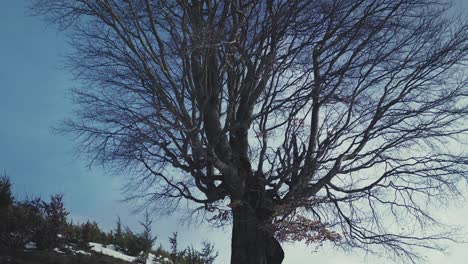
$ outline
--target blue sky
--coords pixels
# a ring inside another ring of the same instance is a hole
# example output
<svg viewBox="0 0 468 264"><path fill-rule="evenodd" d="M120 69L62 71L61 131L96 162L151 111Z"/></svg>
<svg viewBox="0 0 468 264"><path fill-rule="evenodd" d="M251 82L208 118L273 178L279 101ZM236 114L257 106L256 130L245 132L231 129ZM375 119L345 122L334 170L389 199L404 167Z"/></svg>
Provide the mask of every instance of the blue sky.
<svg viewBox="0 0 468 264"><path fill-rule="evenodd" d="M0 168L10 175L15 185L15 193L20 196L33 195L45 196L60 192L66 193L67 204L79 215L85 216L102 210L103 205L110 205L114 199L118 198L115 193L113 181L98 170L90 171L85 168L86 163L72 155L72 141L68 138L57 136L50 133L50 127L69 114L71 107L66 90L74 84L64 70L60 70L62 63L62 55L67 52L67 45L62 35L57 34L54 28L48 27L36 18L26 16L26 10L22 1L10 1L0 9L0 31L3 37L0 43L0 56L2 60L0 67L0 118L1 122L0 137ZM98 204L95 199L101 200Z"/></svg>
<svg viewBox="0 0 468 264"><path fill-rule="evenodd" d="M52 134L49 129L71 113L72 106L67 90L77 84L63 68L63 55L70 51L64 35L57 32L53 26L46 24L37 17L27 16L26 1L20 0L3 1L0 12L0 172L6 171L13 181L15 194L20 197L31 196L39 196L46 197L51 194L64 193L66 205L71 212L71 217L77 221L95 220L106 229L112 228L117 216L121 217L123 222L134 228L138 227L138 217L130 213L130 205L119 202L122 197L120 189L124 181L100 168L87 169L87 161L73 154L73 139ZM166 244L167 238L173 231L180 231L179 238L187 244L192 243L196 245L205 239L215 242L220 255L217 263L228 263L229 251L230 230L212 230L207 227L181 226L176 215L170 217L155 219L154 230L160 238L159 242ZM362 263L366 260L365 256L359 253L347 255L327 247L319 249L321 253L312 253L311 249L298 244L294 245L286 244L286 264L307 263L335 264L340 263ZM430 264L441 263L466 263L468 245L456 245L451 248L451 255L432 253L428 255ZM456 208L449 209L448 220L456 224L468 226L468 208L465 202L459 202ZM387 260L368 257L367 263L388 263Z"/></svg>

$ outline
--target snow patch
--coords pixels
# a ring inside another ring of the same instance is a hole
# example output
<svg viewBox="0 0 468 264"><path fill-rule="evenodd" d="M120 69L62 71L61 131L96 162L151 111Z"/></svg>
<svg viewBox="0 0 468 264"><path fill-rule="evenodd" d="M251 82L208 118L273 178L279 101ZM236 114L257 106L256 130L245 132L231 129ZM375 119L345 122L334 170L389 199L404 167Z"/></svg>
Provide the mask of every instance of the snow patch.
<svg viewBox="0 0 468 264"><path fill-rule="evenodd" d="M113 245L103 245L99 243L91 242L88 244L92 250L101 254L105 255L124 260L129 262L133 262L139 258L137 257L130 256L118 251L117 247ZM147 259L145 264L160 264L161 262L157 261L158 257L150 252ZM88 254L90 253L86 252L84 252Z"/></svg>
<svg viewBox="0 0 468 264"><path fill-rule="evenodd" d="M54 248L53 250L58 253L62 254L66 253L57 248Z"/></svg>
<svg viewBox="0 0 468 264"><path fill-rule="evenodd" d="M72 246L67 245L64 247L71 251L74 255L79 254L86 255L90 256L92 254L83 250L78 250L73 248Z"/></svg>
<svg viewBox="0 0 468 264"><path fill-rule="evenodd" d="M31 241L29 242L24 245L25 249L37 249L37 244L34 242Z"/></svg>
<svg viewBox="0 0 468 264"><path fill-rule="evenodd" d="M89 244L88 244L93 251L116 258L131 262L135 261L138 258L131 256L129 256L118 251L117 250L115 246L111 245L105 246L101 244L93 242L89 242Z"/></svg>
<svg viewBox="0 0 468 264"><path fill-rule="evenodd" d="M159 264L159 262L155 259L157 259L155 255L151 253L148 255L148 259L146 260L146 264Z"/></svg>
<svg viewBox="0 0 468 264"><path fill-rule="evenodd" d="M91 253L81 250L73 250L72 248L72 252L75 253L86 255L90 256L91 254Z"/></svg>

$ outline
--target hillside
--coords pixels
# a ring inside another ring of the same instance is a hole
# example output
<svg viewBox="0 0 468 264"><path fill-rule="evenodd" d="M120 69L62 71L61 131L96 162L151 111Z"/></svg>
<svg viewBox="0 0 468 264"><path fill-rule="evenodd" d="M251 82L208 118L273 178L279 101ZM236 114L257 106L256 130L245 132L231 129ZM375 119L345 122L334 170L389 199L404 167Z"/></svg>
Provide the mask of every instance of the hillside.
<svg viewBox="0 0 468 264"><path fill-rule="evenodd" d="M108 231L102 230L96 222L87 221L83 223L75 223L67 220L68 213L63 202L63 195L52 195L49 202L40 198L28 199L19 201L12 196L10 179L4 175L0 180L0 264L7 263L29 264L44 263L58 264L91 263L114 263L118 264L133 263L158 264L212 264L217 256L213 246L208 242L203 242L200 249L196 249L192 246L184 248L178 247L178 235L175 231L169 239L171 249L167 250L155 245L157 236L152 233L152 225L153 221L148 211L145 211L144 218L140 222L142 231L136 232L123 224L118 217L115 229Z"/></svg>
<svg viewBox="0 0 468 264"><path fill-rule="evenodd" d="M138 258L126 255L118 250L112 245L105 246L98 243L89 243L89 249L84 250L82 249L76 249L70 246L66 246L60 249L56 248L53 250L38 250L32 247L27 247L30 249L0 249L0 263L5 264L79 264L83 263L92 264L123 264L136 263ZM168 264L172 263L170 260L161 256L156 256L151 253L146 264Z"/></svg>
<svg viewBox="0 0 468 264"><path fill-rule="evenodd" d="M76 254L66 254L60 253L53 251L41 251L19 250L7 250L3 249L5 250L0 250L0 263L5 264L86 264L128 264L132 262L129 262L104 255L95 253L90 255Z"/></svg>

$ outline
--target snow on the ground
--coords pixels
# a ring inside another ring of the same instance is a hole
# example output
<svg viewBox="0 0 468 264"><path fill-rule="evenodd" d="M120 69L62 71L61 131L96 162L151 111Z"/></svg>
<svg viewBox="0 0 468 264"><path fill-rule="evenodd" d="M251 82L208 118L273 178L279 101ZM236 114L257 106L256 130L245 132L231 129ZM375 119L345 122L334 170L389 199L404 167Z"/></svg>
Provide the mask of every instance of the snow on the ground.
<svg viewBox="0 0 468 264"><path fill-rule="evenodd" d="M72 249L72 252L75 253L86 255L89 255L87 256L91 255L91 253L81 250L76 250Z"/></svg>
<svg viewBox="0 0 468 264"><path fill-rule="evenodd" d="M170 259L166 257L162 259L164 260L162 261L169 262L170 260ZM147 262L147 264L148 264L148 263Z"/></svg>
<svg viewBox="0 0 468 264"><path fill-rule="evenodd" d="M91 242L88 244L93 251L106 255L116 258L131 262L136 261L137 257L130 256L118 251L118 249L113 245L103 245L99 243ZM153 254L150 253L148 258L146 262L146 264L158 264L161 263L157 261L157 257Z"/></svg>
<svg viewBox="0 0 468 264"><path fill-rule="evenodd" d="M146 264L159 264L159 262L155 259L157 259L155 255L151 253L150 253L146 262Z"/></svg>
<svg viewBox="0 0 468 264"><path fill-rule="evenodd" d="M116 250L115 246L111 245L105 246L101 244L92 242L90 242L89 245L91 249L92 250L99 253L130 262L136 261L136 257L126 255Z"/></svg>
<svg viewBox="0 0 468 264"><path fill-rule="evenodd" d="M81 254L86 255L90 255L92 254L83 250L79 250L75 249L71 246L67 245L65 245L65 249L66 248L72 252L74 254Z"/></svg>
<svg viewBox="0 0 468 264"><path fill-rule="evenodd" d="M54 248L53 250L58 253L62 254L66 253L62 251L58 248Z"/></svg>
<svg viewBox="0 0 468 264"><path fill-rule="evenodd" d="M24 249L35 249L37 248L37 244L35 242L29 241L31 242L26 243L24 247L26 248Z"/></svg>
<svg viewBox="0 0 468 264"><path fill-rule="evenodd" d="M89 245L90 249L101 254L105 255L124 260L129 262L133 262L138 258L136 257L127 255L121 252L119 252L115 245L103 245L99 243L91 242L87 245ZM66 245L63 247L69 250L74 254L92 255L91 253L83 250L76 249L69 245ZM156 255L150 253L146 262L146 264L160 264ZM37 249L37 244L31 241L24 245L25 249ZM65 254L66 253L58 248L53 248L54 251L61 254ZM166 261L166 259L163 260Z"/></svg>
<svg viewBox="0 0 468 264"><path fill-rule="evenodd" d="M115 245L103 245L99 243L91 242L87 245L89 245L90 249L101 254L105 255L124 260L129 262L133 262L138 258L136 257L127 255L121 252L119 252ZM76 249L69 245L65 245L64 248L68 249L74 254L92 255L91 253L83 250ZM146 262L146 264L160 264L156 255L150 253ZM24 249L37 249L37 243L30 241L24 245ZM57 248L52 249L57 253L64 254L65 252ZM168 259L164 257L163 261L168 261Z"/></svg>

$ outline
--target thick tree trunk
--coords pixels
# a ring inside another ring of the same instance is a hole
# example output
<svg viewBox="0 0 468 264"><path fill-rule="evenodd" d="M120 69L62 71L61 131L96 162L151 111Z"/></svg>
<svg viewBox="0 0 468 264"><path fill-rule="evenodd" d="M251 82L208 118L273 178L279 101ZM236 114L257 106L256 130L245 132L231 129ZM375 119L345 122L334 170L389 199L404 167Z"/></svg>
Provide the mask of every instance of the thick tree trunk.
<svg viewBox="0 0 468 264"><path fill-rule="evenodd" d="M284 258L284 253L278 241L270 233L265 230L265 223L259 220L251 207L244 205L237 205L232 208L233 216L232 243L231 260L231 264L281 264Z"/></svg>

